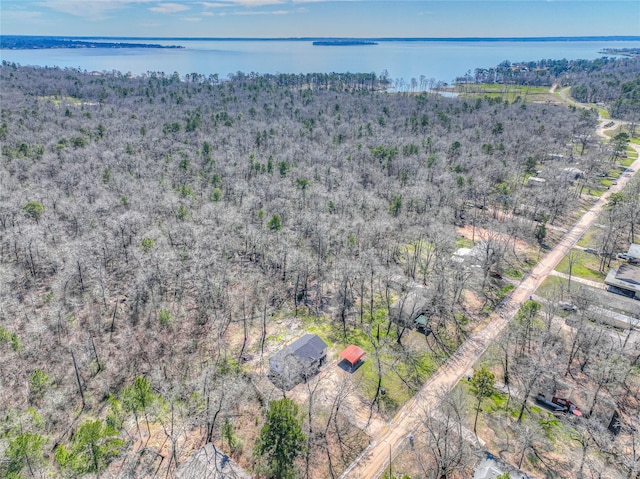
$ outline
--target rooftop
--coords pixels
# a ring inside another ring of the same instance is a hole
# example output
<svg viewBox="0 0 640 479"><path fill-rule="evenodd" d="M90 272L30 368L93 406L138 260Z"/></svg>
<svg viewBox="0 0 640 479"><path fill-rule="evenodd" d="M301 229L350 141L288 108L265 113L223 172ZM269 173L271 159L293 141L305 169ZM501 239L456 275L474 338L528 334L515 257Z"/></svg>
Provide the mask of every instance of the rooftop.
<svg viewBox="0 0 640 479"><path fill-rule="evenodd" d="M633 266L625 264L620 266L618 269L610 269L610 270L605 279L605 284L612 286L628 291L633 292L637 295L640 295L640 267Z"/></svg>
<svg viewBox="0 0 640 479"><path fill-rule="evenodd" d="M416 289L399 298L395 303L391 305L390 312L390 316L392 320L400 323L406 326L411 326L416 317L428 311L431 302L430 297L432 294L429 290L423 289Z"/></svg>
<svg viewBox="0 0 640 479"><path fill-rule="evenodd" d="M270 360L271 367L276 373L283 374L287 370L292 371L311 366L314 363L324 357L326 353L327 345L320 337L314 334L307 333L272 356Z"/></svg>
<svg viewBox="0 0 640 479"><path fill-rule="evenodd" d="M347 361L353 365L359 362L366 353L363 349L355 345L350 345L342 351L339 356Z"/></svg>
<svg viewBox="0 0 640 479"><path fill-rule="evenodd" d="M425 314L420 314L415 320L415 324L423 328L425 328L427 324L428 320L427 316L423 315Z"/></svg>
<svg viewBox="0 0 640 479"><path fill-rule="evenodd" d="M529 177L526 184L529 185L541 185L546 183L546 179L537 177Z"/></svg>
<svg viewBox="0 0 640 479"><path fill-rule="evenodd" d="M615 325L619 325L626 328L634 327L635 328L640 328L640 320L634 318L608 309L593 305L590 305L588 309L597 315L604 319L611 320L613 321Z"/></svg>
<svg viewBox="0 0 640 479"><path fill-rule="evenodd" d="M637 259L640 259L640 244L631 244L628 251L628 255L633 257Z"/></svg>
<svg viewBox="0 0 640 479"><path fill-rule="evenodd" d="M634 285L640 287L640 267L636 267L628 264L624 264L619 267L617 271L616 278L617 280L626 282Z"/></svg>

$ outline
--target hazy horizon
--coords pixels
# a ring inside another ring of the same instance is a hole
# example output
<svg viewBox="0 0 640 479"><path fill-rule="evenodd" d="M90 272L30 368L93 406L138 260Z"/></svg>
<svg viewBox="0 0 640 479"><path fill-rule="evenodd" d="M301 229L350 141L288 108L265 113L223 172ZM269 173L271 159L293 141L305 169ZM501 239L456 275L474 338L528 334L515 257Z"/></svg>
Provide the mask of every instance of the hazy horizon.
<svg viewBox="0 0 640 479"><path fill-rule="evenodd" d="M0 27L4 35L130 37L151 38L155 37L246 38L266 39L276 38L514 38L632 36L640 36L640 2L633 0L619 0L603 2L595 0L491 0L406 0L400 1L372 0L327 1L323 0L60 0L3 0L0 4Z"/></svg>
<svg viewBox="0 0 640 479"><path fill-rule="evenodd" d="M190 36L144 36L120 35L116 36L102 35L53 35L7 34L0 34L0 38L5 37L57 38L105 39L159 40L204 41L209 41L231 40L236 41L249 40L264 41L271 40L304 41L323 39L368 40L391 41L566 41L589 41L593 40L602 41L635 41L640 40L640 35L612 35L548 36L504 37L495 36L479 37L377 37L331 36L307 36L285 37L212 37Z"/></svg>

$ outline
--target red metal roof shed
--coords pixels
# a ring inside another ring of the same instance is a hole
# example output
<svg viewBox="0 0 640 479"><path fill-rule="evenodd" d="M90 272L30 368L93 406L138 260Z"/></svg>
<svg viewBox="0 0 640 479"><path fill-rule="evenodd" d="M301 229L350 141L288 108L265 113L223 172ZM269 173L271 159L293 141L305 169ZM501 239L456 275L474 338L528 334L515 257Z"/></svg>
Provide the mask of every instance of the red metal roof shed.
<svg viewBox="0 0 640 479"><path fill-rule="evenodd" d="M340 353L339 356L349 362L353 366L358 363L366 353L363 349L355 345L350 345Z"/></svg>

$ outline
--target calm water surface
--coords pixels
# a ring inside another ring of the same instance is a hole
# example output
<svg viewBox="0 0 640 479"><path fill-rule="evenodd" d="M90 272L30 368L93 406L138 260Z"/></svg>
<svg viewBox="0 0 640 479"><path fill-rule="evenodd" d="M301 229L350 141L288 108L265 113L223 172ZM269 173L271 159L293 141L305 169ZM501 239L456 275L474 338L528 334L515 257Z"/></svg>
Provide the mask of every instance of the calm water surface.
<svg viewBox="0 0 640 479"><path fill-rule="evenodd" d="M640 41L549 41L545 42L481 41L466 42L448 41L383 41L371 46L313 46L311 41L273 40L269 41L221 40L139 40L138 43L152 43L184 46L184 49L54 49L32 50L0 50L0 59L27 65L67 67L90 71L117 71L136 74L151 72L178 73L182 76L190 73L217 74L222 80L231 73L242 72L249 73L372 72L379 74L386 69L393 80L401 79L408 85L412 78L418 79L422 76L449 83L470 70L493 67L504 60L513 62L546 59L592 59L604 56L598 52L605 48L640 48ZM125 40L131 44L137 41Z"/></svg>

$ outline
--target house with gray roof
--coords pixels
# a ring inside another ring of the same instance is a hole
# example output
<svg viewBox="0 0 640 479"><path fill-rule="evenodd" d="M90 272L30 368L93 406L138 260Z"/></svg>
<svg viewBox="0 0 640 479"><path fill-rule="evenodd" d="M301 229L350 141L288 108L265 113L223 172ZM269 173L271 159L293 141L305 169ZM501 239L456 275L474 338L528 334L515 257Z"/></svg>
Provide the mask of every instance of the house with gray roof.
<svg viewBox="0 0 640 479"><path fill-rule="evenodd" d="M269 375L274 384L285 389L289 389L298 384L305 381L317 373L326 359L327 349L327 344L317 335L307 333L275 354L269 359L270 371Z"/></svg>
<svg viewBox="0 0 640 479"><path fill-rule="evenodd" d="M640 299L640 268L629 264L625 264L616 269L611 269L605 278L605 282L610 288L614 292L637 299Z"/></svg>
<svg viewBox="0 0 640 479"><path fill-rule="evenodd" d="M499 476L505 473L509 473L509 477L513 479L534 479L530 476L529 476L506 463L497 457L486 451L485 456L482 460L476 467L474 471L473 479L495 479Z"/></svg>
<svg viewBox="0 0 640 479"><path fill-rule="evenodd" d="M422 287L410 291L400 296L398 300L390 306L389 313L390 319L397 324L404 328L415 328L423 330L427 329L429 319L432 313L430 307L433 294L429 289Z"/></svg>

